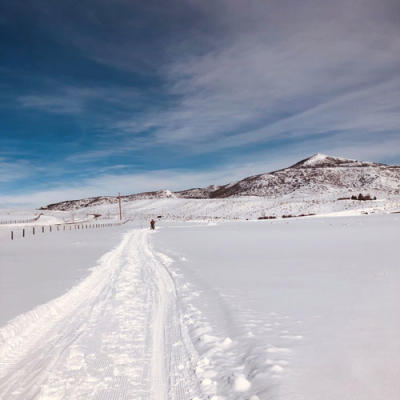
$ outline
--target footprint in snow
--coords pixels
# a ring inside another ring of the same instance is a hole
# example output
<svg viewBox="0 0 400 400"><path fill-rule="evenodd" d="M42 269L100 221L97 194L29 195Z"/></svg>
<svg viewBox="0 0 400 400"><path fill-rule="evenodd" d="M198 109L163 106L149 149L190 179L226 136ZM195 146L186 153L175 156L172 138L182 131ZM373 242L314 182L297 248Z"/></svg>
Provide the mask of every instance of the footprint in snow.
<svg viewBox="0 0 400 400"><path fill-rule="evenodd" d="M270 346L267 350L268 353L289 353L292 351L288 348L280 347Z"/></svg>

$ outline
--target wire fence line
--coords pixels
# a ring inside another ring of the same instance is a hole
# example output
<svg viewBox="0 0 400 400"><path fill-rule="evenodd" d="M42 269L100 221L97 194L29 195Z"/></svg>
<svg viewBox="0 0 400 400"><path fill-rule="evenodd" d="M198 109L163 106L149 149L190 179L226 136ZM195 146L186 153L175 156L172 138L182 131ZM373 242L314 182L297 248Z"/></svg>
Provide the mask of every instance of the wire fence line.
<svg viewBox="0 0 400 400"><path fill-rule="evenodd" d="M106 228L116 226L120 226L124 224L130 220L118 222L112 223L77 223L79 224L71 223L67 224L47 225L37 225L30 227L24 227L16 231L11 229L9 238L12 240L19 238L24 238L28 236L28 235L33 236L37 234L49 233L63 231L75 231L90 230L102 228Z"/></svg>
<svg viewBox="0 0 400 400"><path fill-rule="evenodd" d="M16 220L6 220L0 221L0 225L8 225L19 224L23 224L35 222L39 220L39 218L43 215L42 213L33 218L28 219Z"/></svg>

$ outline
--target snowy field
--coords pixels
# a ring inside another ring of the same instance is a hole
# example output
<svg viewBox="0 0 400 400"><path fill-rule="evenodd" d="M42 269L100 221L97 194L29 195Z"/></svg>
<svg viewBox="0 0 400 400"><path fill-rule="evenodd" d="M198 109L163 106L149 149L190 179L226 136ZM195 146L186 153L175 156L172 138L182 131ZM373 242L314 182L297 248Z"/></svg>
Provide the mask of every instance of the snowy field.
<svg viewBox="0 0 400 400"><path fill-rule="evenodd" d="M262 216L274 216L308 214L329 214L346 213L350 215L360 215L364 213L374 213L379 214L400 211L400 197L394 196L385 198L381 197L376 201L367 201L337 200L338 193L322 196L310 196L306 194L300 197L289 195L272 199L256 196L244 196L220 199L189 199L175 198L147 199L123 202L123 211L125 216L137 220L145 220L160 215L170 220L193 219L256 219ZM89 207L74 211L76 218L86 219L89 213L97 213L105 217L111 217L117 213L117 205L102 205ZM72 212L65 212L64 218L68 220L72 219ZM47 212L49 215L63 215L58 212Z"/></svg>
<svg viewBox="0 0 400 400"><path fill-rule="evenodd" d="M396 249L400 227L400 215L343 218L311 218L302 220L228 223L212 226L163 228L155 237L156 247L176 261L170 267L176 274L180 292L186 300L186 313L196 322L193 331L205 362L204 376L216 374L208 386L211 394L215 386L227 398L248 398L248 394L255 394L264 399L400 399L400 362L396 354L400 353L400 265ZM250 389L241 395L232 393L231 376L244 376ZM233 342L226 350L223 344L228 340Z"/></svg>
<svg viewBox="0 0 400 400"><path fill-rule="evenodd" d="M368 400L373 399L398 400L400 396L400 335L400 271L397 252L400 214L351 217L312 217L290 220L223 222L159 221L156 233L143 228L143 221L97 230L56 232L10 241L6 230L1 231L0 297L0 399L117 399L236 400L278 399L287 400Z"/></svg>
<svg viewBox="0 0 400 400"><path fill-rule="evenodd" d="M279 218L283 215L315 214L320 215L348 215L383 214L395 212L400 212L400 196L379 196L378 200L372 201L337 200L341 193L326 194L319 196L312 196L305 194L301 196L297 193L293 195L281 196L277 198L268 198L256 196L245 196L217 199L188 199L171 197L122 201L123 218L143 222L160 215L165 219L172 220L245 219L256 219L263 216L274 216ZM111 204L102 204L64 211L46 210L0 210L0 231L6 227L2 222L13 220L22 221L40 216L35 225L46 225L59 223L86 222L93 222L95 214L101 216L97 219L106 222L114 222L118 220L119 212L117 203ZM13 227L33 224L22 223L12 224Z"/></svg>
<svg viewBox="0 0 400 400"><path fill-rule="evenodd" d="M31 309L35 306L44 303L63 294L90 273L91 268L95 266L98 259L105 253L120 242L122 234L130 228L124 227L99 229L94 232L88 230L72 231L64 231L49 233L48 228L44 234L39 230L34 237L30 232L24 240L17 236L14 241L10 241L6 231L0 232L1 249L0 288L0 327L12 318Z"/></svg>

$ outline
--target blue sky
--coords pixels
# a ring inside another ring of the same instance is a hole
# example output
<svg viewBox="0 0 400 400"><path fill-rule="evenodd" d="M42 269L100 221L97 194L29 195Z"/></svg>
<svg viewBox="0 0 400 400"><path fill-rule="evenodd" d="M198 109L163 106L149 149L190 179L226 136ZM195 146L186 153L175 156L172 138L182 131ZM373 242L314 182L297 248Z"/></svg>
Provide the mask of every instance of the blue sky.
<svg viewBox="0 0 400 400"><path fill-rule="evenodd" d="M333 2L311 0L245 0L83 1L59 0L12 1L2 0L0 11L0 206L38 206L61 200L121 192L125 194L165 188L175 190L212 184L221 184L250 175L284 167L317 152L360 159L400 164L400 4L393 0L340 0Z"/></svg>

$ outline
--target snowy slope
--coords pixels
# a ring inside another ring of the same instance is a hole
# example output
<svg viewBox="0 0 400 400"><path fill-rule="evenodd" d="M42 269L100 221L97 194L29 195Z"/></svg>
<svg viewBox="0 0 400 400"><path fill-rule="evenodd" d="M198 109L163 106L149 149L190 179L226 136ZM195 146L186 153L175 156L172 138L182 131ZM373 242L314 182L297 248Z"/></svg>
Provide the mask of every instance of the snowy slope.
<svg viewBox="0 0 400 400"><path fill-rule="evenodd" d="M257 175L223 187L212 193L210 197L221 197L242 196L246 195L272 197L287 195L330 196L328 195L347 196L360 193L372 193L382 196L400 194L400 167L353 160L317 154L309 158L301 161L288 168L270 173Z"/></svg>
<svg viewBox="0 0 400 400"><path fill-rule="evenodd" d="M124 202L133 202L138 200L169 199L216 199L249 196L258 196L270 200L279 198L283 196L289 196L293 198L324 199L331 199L341 197L348 197L362 193L380 197L395 196L400 196L400 167L329 156L317 154L309 158L301 161L288 168L274 172L252 176L226 185L218 186L213 185L205 188L196 188L173 193L167 190L130 195L121 197ZM117 197L97 197L95 198L61 202L43 207L48 210L62 210L67 211L72 209L91 208L107 204L117 204Z"/></svg>
<svg viewBox="0 0 400 400"><path fill-rule="evenodd" d="M123 217L148 223L151 218L162 217L161 219L184 220L235 219L256 219L263 216L274 216L278 218L284 215L319 214L345 213L346 215L378 214L400 211L400 196L394 196L382 198L378 197L376 201L337 200L338 196L335 194L327 196L309 196L305 194L289 195L272 198L257 196L241 196L217 199L192 199L178 198L144 199L131 201L126 199L122 202ZM64 212L64 219L71 221L74 214L75 219L84 219L88 213L100 214L102 217L118 218L118 204L106 204ZM50 214L56 211L44 211Z"/></svg>
<svg viewBox="0 0 400 400"><path fill-rule="evenodd" d="M376 163L356 160L339 157L335 157L319 153L300 161L289 168L310 168L333 167L365 167L372 166L372 167L387 166L384 164Z"/></svg>

